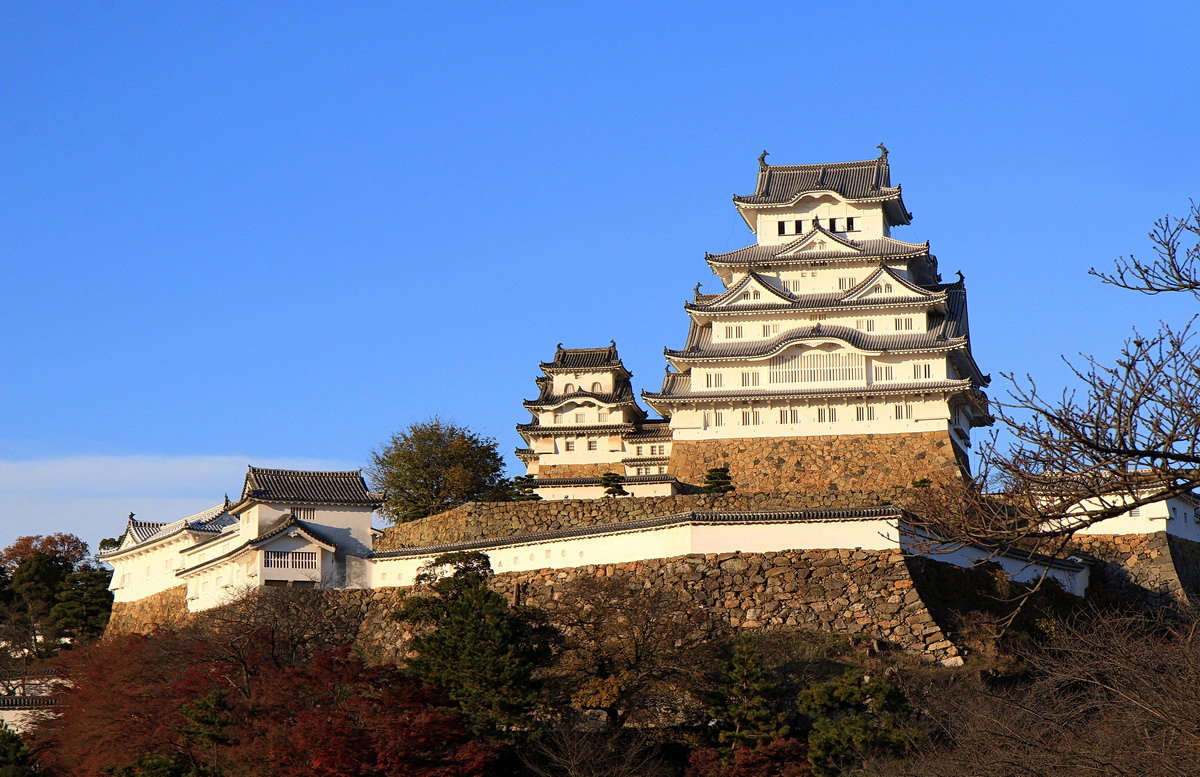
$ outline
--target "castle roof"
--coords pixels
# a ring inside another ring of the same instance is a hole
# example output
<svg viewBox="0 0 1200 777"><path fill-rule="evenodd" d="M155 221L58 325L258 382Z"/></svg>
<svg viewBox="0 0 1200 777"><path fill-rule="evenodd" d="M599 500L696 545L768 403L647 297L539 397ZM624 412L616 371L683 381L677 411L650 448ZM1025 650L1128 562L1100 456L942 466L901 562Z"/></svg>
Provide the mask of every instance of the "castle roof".
<svg viewBox="0 0 1200 777"><path fill-rule="evenodd" d="M218 533L226 526L232 524L235 520L229 513L230 505L227 501L187 517L171 522L150 522L136 520L132 514L128 517L125 539L119 547L96 554L101 558L109 558L139 547L151 545L186 531L210 533Z"/></svg>
<svg viewBox="0 0 1200 777"><path fill-rule="evenodd" d="M860 350L871 352L905 352L942 351L965 347L966 336L951 335L955 331L944 322L931 331L906 334L873 334L838 325L825 325L819 322L814 325L795 328L767 340L727 343L714 345L709 342L702 346L699 341L681 350L663 349L667 358L689 362L765 358L780 353L790 345L811 340L838 340Z"/></svg>
<svg viewBox="0 0 1200 777"><path fill-rule="evenodd" d="M858 201L883 201L892 224L908 224L912 216L903 206L900 186L891 186L887 153L884 149L878 158L860 161L795 165L770 165L765 162L767 151L760 158L755 190L751 195L735 195L733 199L738 208L788 205L794 203L807 193L832 192L847 200Z"/></svg>
<svg viewBox="0 0 1200 777"><path fill-rule="evenodd" d="M929 255L929 243L912 243L889 237L872 238L859 240L830 232L823 227L817 227L787 243L775 245L754 244L730 252L705 255L709 266L734 268L762 265L804 264L819 261L858 261L871 259L908 258Z"/></svg>
<svg viewBox="0 0 1200 777"><path fill-rule="evenodd" d="M932 290L913 284L885 265L881 265L872 274L849 290L812 294L796 294L777 287L774 280L752 271L746 274L726 292L716 295L697 295L697 299L684 305L688 312L714 314L734 314L799 310L832 310L842 308L858 309L880 307L917 306L923 307L947 301L948 295L945 287ZM752 285L767 291L772 299L759 303L744 304L737 301L740 294ZM868 293L883 279L900 288L901 293L893 293L888 296Z"/></svg>
<svg viewBox="0 0 1200 777"><path fill-rule="evenodd" d="M254 502L377 507L384 501L383 494L369 491L360 470L346 471L305 471L261 468L250 466L246 475L241 499L232 509L236 511Z"/></svg>
<svg viewBox="0 0 1200 777"><path fill-rule="evenodd" d="M919 381L900 383L882 383L865 386L790 388L771 390L752 389L744 390L713 390L693 391L691 387L691 373L680 373L668 373L659 392L642 392L643 399L651 404L689 403L702 400L713 401L756 399L812 399L830 397L903 395L957 393L973 390L972 379Z"/></svg>
<svg viewBox="0 0 1200 777"><path fill-rule="evenodd" d="M616 391L611 393L599 393L583 390L576 390L569 393L559 394L553 393L552 387L548 381L539 382L540 393L537 399L524 401L524 406L529 409L554 407L569 401L584 399L590 399L603 404L614 405L636 405L634 394L631 386L627 381L618 386ZM635 408L644 413L640 408Z"/></svg>
<svg viewBox="0 0 1200 777"><path fill-rule="evenodd" d="M556 371L603 371L613 369L628 373L619 357L615 343L613 341L608 347L594 348L563 348L561 343L557 346L554 358L549 362L542 362L539 367L545 372L550 373Z"/></svg>

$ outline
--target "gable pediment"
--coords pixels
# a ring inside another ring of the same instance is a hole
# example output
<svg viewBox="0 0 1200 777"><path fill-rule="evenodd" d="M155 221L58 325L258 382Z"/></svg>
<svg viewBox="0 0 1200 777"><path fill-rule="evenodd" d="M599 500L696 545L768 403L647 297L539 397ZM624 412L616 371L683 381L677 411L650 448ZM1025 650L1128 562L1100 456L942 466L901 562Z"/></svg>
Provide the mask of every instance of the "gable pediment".
<svg viewBox="0 0 1200 777"><path fill-rule="evenodd" d="M822 227L817 227L788 244L774 255L778 258L802 256L807 253L828 252L834 251L840 253L863 254L862 248L854 241L826 230Z"/></svg>
<svg viewBox="0 0 1200 777"><path fill-rule="evenodd" d="M869 302L873 299L904 300L935 300L943 295L920 288L885 266L880 266L864 280L844 295L842 300L846 302L854 301Z"/></svg>
<svg viewBox="0 0 1200 777"><path fill-rule="evenodd" d="M714 307L731 309L741 306L769 304L790 304L794 298L787 292L775 286L771 281L755 272L748 273L723 294L707 303L707 307Z"/></svg>

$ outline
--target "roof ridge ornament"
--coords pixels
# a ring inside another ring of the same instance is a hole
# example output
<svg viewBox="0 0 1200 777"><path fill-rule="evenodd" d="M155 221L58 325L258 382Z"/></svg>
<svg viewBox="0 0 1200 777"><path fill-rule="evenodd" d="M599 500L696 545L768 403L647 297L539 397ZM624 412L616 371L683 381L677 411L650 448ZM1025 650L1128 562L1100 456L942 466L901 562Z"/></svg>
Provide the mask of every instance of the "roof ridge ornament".
<svg viewBox="0 0 1200 777"><path fill-rule="evenodd" d="M698 282L694 288L694 298L698 299L700 295L700 290L703 282Z"/></svg>
<svg viewBox="0 0 1200 777"><path fill-rule="evenodd" d="M766 169L768 166L765 160L768 155L769 157L769 152L764 149L758 158L758 162L760 169Z"/></svg>
<svg viewBox="0 0 1200 777"><path fill-rule="evenodd" d="M886 161L889 153L887 147L882 142L876 147L881 151L880 158Z"/></svg>

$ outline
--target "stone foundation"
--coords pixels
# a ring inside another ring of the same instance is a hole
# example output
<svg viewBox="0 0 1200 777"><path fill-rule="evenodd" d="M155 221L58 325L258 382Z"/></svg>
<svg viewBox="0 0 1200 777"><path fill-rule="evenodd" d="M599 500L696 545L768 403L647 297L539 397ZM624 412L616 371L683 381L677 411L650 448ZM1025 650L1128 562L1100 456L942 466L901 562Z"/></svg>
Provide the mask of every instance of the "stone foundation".
<svg viewBox="0 0 1200 777"><path fill-rule="evenodd" d="M186 585L181 585L135 601L114 603L105 634L138 633L148 633L158 628L175 625L187 620Z"/></svg>
<svg viewBox="0 0 1200 777"><path fill-rule="evenodd" d="M962 472L948 431L899 434L836 435L780 438L772 437L701 440L674 440L670 453L668 473L685 483L702 484L707 469L728 466L734 484L740 491L820 491L832 489L867 490L910 486L914 480L935 479Z"/></svg>
<svg viewBox="0 0 1200 777"><path fill-rule="evenodd" d="M624 465L618 461L608 463L593 463L553 465L539 464L536 477L541 478L568 478L599 477L610 472L624 475L625 471Z"/></svg>
<svg viewBox="0 0 1200 777"><path fill-rule="evenodd" d="M737 630L817 630L880 639L914 655L949 665L961 665L960 650L947 638L920 597L903 556L895 551L841 550L832 549L753 554L734 553L694 555L619 564L501 574L494 577L494 588L513 601L519 586L523 603L552 610L565 585L576 579L590 577L629 576L644 585L674 593L681 601L707 610L717 621ZM405 656L408 630L391 616L407 589L394 588L341 592L362 607L365 615L359 644L371 660L394 662Z"/></svg>
<svg viewBox="0 0 1200 777"><path fill-rule="evenodd" d="M1113 535L1077 534L1071 539L1070 552L1081 553L1096 559L1099 563L1092 573L1090 588L1094 591L1099 589L1122 601L1160 606L1200 602L1200 544L1169 535L1164 531L1147 534Z"/></svg>
<svg viewBox="0 0 1200 777"><path fill-rule="evenodd" d="M613 524L695 510L742 511L860 507L899 503L907 489L892 489L868 491L828 491L808 493L732 493L723 495L697 494L654 497L636 497L518 502L472 502L427 518L386 528L375 544L376 550L394 550L403 548L500 538L533 532L552 531L584 526Z"/></svg>

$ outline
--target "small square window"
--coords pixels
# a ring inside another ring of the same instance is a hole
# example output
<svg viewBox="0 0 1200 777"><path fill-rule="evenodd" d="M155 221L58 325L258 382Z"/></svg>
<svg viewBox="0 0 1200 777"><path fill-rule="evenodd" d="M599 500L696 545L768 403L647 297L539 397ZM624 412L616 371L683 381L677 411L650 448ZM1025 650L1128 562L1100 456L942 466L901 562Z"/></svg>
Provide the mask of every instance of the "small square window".
<svg viewBox="0 0 1200 777"><path fill-rule="evenodd" d="M598 448L598 441L590 439L587 442L587 450L592 451L596 451Z"/></svg>
<svg viewBox="0 0 1200 777"><path fill-rule="evenodd" d="M572 440L566 440L563 448L567 451L575 451L575 442Z"/></svg>

